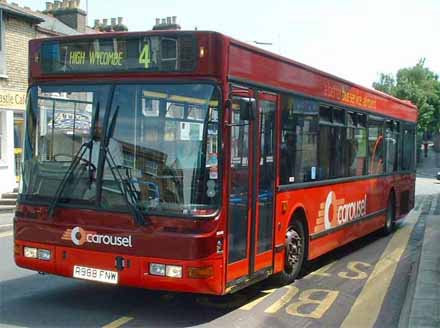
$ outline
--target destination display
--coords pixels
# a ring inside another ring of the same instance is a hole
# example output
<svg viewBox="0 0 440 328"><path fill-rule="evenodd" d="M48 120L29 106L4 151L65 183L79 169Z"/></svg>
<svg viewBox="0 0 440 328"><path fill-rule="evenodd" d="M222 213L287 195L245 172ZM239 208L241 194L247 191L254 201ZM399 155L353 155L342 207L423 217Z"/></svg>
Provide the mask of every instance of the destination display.
<svg viewBox="0 0 440 328"><path fill-rule="evenodd" d="M43 73L48 74L79 73L87 73L135 71L162 72L193 71L197 63L197 46L195 37L191 35L163 36L118 37L70 40L64 41L47 41L42 44L40 57Z"/></svg>

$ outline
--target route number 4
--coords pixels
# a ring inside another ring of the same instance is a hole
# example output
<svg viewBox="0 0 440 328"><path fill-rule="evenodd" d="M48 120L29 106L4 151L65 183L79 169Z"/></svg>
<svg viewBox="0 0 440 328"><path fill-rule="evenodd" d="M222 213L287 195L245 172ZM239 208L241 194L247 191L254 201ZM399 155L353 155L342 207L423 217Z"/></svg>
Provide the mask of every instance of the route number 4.
<svg viewBox="0 0 440 328"><path fill-rule="evenodd" d="M139 64L143 64L146 69L148 69L150 65L151 61L150 54L150 48L149 44L145 44L143 48L139 57Z"/></svg>

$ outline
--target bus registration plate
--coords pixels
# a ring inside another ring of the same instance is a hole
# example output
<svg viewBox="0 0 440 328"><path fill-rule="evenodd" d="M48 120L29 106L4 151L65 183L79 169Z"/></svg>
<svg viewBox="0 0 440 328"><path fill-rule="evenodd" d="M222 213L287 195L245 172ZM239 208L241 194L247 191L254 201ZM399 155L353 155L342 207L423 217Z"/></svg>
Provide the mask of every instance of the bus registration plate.
<svg viewBox="0 0 440 328"><path fill-rule="evenodd" d="M105 270L86 267L74 265L73 276L75 278L101 282L113 284L118 284L118 272Z"/></svg>

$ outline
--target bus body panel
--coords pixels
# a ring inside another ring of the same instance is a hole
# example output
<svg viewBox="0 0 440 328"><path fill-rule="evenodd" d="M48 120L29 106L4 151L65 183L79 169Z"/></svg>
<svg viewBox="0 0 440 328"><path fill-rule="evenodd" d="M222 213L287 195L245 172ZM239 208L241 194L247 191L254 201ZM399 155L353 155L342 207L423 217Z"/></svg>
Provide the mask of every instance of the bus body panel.
<svg viewBox="0 0 440 328"><path fill-rule="evenodd" d="M373 178L356 181L341 183L295 190L279 192L276 212L277 224L282 226L276 230L276 245L283 245L285 237L283 231L287 231L287 226L294 213L300 208L305 211L307 220L310 240L308 259L314 259L334 249L383 227L385 222L385 213L392 188L394 189L396 201L396 218L402 218L406 213L401 212L399 202L402 192L408 192L413 196L415 177L412 173L404 176L390 176ZM330 225L327 229L335 229L326 235L325 222L326 213L325 203L333 192L335 198L331 200L331 205L327 210ZM364 199L366 199L366 212L360 217L356 217L363 210L354 206L363 206ZM409 206L409 210L413 208L415 199L411 198ZM287 202L287 212L282 209L282 202ZM343 228L338 226L346 224ZM352 217L350 211L355 214Z"/></svg>

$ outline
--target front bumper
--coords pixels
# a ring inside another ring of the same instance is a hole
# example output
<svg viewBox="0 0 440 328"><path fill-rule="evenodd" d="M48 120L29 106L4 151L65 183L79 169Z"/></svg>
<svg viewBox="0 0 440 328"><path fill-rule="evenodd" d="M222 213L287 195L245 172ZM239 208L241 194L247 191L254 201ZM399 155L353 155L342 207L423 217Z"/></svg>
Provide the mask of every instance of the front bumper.
<svg viewBox="0 0 440 328"><path fill-rule="evenodd" d="M98 269L114 271L118 271L118 285L130 286L149 289L162 290L181 292L188 292L220 295L224 293L224 273L223 262L221 258L214 259L184 260L166 259L150 257L128 256L130 255L94 251L77 248L23 241L24 240L15 240L14 255L16 264L21 267L41 272L68 277L73 277L73 269L75 265L83 266ZM155 263L175 265L180 265L183 269L183 278L172 278L160 276L154 276L149 273L149 267L150 263ZM24 246L49 250L52 255L51 259L47 261L31 258L24 257L23 250ZM189 277L189 268L200 268L212 266L212 277L197 279ZM121 256L124 260L125 265L123 269L117 269L116 258Z"/></svg>

